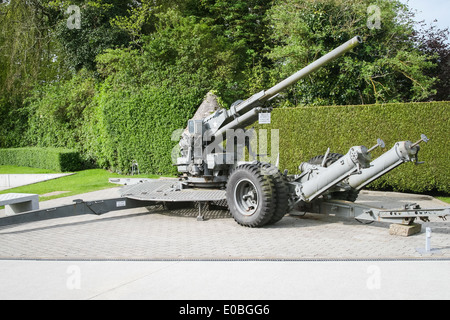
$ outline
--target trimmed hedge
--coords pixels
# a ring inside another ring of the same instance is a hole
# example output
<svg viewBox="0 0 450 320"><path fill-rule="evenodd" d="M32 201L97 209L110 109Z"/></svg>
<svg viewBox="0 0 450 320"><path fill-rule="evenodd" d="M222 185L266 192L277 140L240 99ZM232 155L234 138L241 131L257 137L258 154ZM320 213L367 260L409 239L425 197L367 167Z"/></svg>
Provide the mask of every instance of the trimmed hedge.
<svg viewBox="0 0 450 320"><path fill-rule="evenodd" d="M432 103L404 103L380 105L288 108L284 109L274 109L272 116L272 125L256 126L259 128L280 130L280 168L288 169L291 174L298 173L298 167L301 162L307 161L317 155L323 155L329 146L332 152L346 154L351 146L362 145L370 147L376 144L377 137L383 139L387 145L383 151L379 148L372 152L373 159L392 148L397 141L410 140L414 142L420 139L422 132L432 140L426 144L422 143L418 161L425 161L425 164L417 166L410 163L404 164L367 186L371 189L380 190L390 190L406 192L436 192L450 193L450 102L434 102Z"/></svg>
<svg viewBox="0 0 450 320"><path fill-rule="evenodd" d="M137 161L141 172L163 175L176 174L177 170L172 163L171 151L178 142L172 140L174 131L185 128L190 117L194 114L196 106L200 105L204 95L198 90L180 86L164 88L148 87L133 91L125 89L110 88L104 85L98 97L98 103L90 113L92 118L86 125L86 129L91 137L85 146L86 152L91 152L97 163L100 167L107 168L120 173L130 173L133 159Z"/></svg>
<svg viewBox="0 0 450 320"><path fill-rule="evenodd" d="M74 150L51 148L34 148L31 147L27 148L0 149L0 165L11 165L47 169L62 172L70 172L77 171L82 169L82 162L78 152Z"/></svg>

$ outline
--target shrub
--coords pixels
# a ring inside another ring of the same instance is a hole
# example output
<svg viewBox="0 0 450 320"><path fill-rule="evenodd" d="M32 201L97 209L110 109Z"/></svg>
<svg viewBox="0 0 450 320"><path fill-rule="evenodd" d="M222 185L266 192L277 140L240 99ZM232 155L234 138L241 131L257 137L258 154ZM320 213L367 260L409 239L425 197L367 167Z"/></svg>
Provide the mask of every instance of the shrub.
<svg viewBox="0 0 450 320"><path fill-rule="evenodd" d="M378 148L373 153L373 159L392 148L397 141L410 140L414 142L420 139L422 133L426 134L431 140L428 144L422 144L419 156L419 161L426 161L422 166L416 166L410 163L403 165L370 184L371 189L400 191L407 192L429 192L434 191L450 193L450 160L448 156L448 151L450 147L449 135L450 115L450 102L435 102L433 103L402 103L379 105L328 107L316 107L277 109L273 111L273 120L270 126L258 126L259 128L280 130L280 167L288 170L292 173L297 173L299 164L317 155L323 155L329 146L332 152L346 154L351 147L357 145L364 145L370 147L376 144L376 138L382 138L386 144L386 148L382 150Z"/></svg>
<svg viewBox="0 0 450 320"><path fill-rule="evenodd" d="M94 119L90 128L92 137L89 151L93 153L99 166L123 173L130 173L132 160L137 160L141 172L157 174L176 174L176 168L172 165L171 152L176 142L172 141L172 135L175 130L185 128L188 120L194 112L195 107L200 104L203 95L194 89L190 90L182 87L166 88L154 88L148 87L141 90L132 91L103 88L99 98L100 102L95 111Z"/></svg>
<svg viewBox="0 0 450 320"><path fill-rule="evenodd" d="M79 153L73 150L66 149L46 148L17 148L13 149L0 149L0 165L11 165L38 168L47 169L62 172L70 172L80 170L82 169L82 162L80 158Z"/></svg>

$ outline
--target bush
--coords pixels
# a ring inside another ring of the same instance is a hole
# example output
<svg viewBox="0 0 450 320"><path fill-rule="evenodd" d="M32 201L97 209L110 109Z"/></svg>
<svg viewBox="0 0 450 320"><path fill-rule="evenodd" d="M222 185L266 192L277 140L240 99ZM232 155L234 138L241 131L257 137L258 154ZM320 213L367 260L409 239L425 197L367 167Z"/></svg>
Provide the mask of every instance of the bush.
<svg viewBox="0 0 450 320"><path fill-rule="evenodd" d="M62 172L70 172L77 171L82 169L82 162L77 151L67 149L45 148L16 148L14 149L0 149L0 165L10 165L36 168L47 169Z"/></svg>
<svg viewBox="0 0 450 320"><path fill-rule="evenodd" d="M401 103L381 105L349 106L337 107L291 108L274 110L270 127L260 125L259 128L280 130L280 168L287 169L292 173L298 173L299 164L317 155L323 155L329 146L332 152L346 154L351 147L357 145L364 145L370 147L376 144L376 138L382 138L386 144L386 148L382 150L378 148L373 153L373 159L392 148L397 141L410 140L414 142L420 139L422 133L426 134L431 140L428 144L422 143L419 155L419 161L426 161L422 166L416 166L410 163L403 165L377 180L371 183L368 187L372 189L408 192L439 192L450 193L450 160L447 153L450 148L449 133L450 117L450 102L436 102L432 103Z"/></svg>
<svg viewBox="0 0 450 320"><path fill-rule="evenodd" d="M69 80L37 86L30 96L26 101L26 106L30 113L28 120L28 131L20 137L25 141L25 146L32 146L44 148L48 147L55 148L74 149L81 150L80 142L83 143L83 136L82 127L85 122L85 118L84 111L89 107L92 102L96 92L96 82L91 73L84 70ZM20 147L24 145L11 145L8 147Z"/></svg>
<svg viewBox="0 0 450 320"><path fill-rule="evenodd" d="M172 166L171 152L176 142L172 141L172 135L175 130L185 128L188 120L194 112L195 106L200 105L203 95L198 90L181 87L167 88L145 88L133 91L118 89L112 89L104 87L99 98L100 102L93 114L94 118L90 127L92 137L89 149L93 154L97 163L100 167L107 168L120 173L129 173L133 159L137 161L141 172L157 174L176 174L176 167Z"/></svg>
<svg viewBox="0 0 450 320"><path fill-rule="evenodd" d="M172 164L171 151L178 142L172 141L174 130L184 129L207 92L214 88L220 90L225 97L235 90L221 90L232 83L231 79L236 72L236 62L230 49L228 40L222 37L218 39L206 22L198 22L192 17L182 17L177 12L170 10L166 13L158 16L160 20L156 33L143 39L142 51L123 49L109 50L97 57L99 76L102 80L91 104L84 110L83 139L83 153L88 154L101 167L122 173L129 173L133 159L137 161L141 172L156 174L174 174L178 171Z"/></svg>

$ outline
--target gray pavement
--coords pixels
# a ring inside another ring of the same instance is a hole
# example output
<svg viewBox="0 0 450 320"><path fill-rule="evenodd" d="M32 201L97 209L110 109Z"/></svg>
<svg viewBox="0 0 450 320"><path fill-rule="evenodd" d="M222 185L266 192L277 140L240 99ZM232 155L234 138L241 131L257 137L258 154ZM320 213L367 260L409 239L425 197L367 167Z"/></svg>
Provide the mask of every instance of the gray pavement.
<svg viewBox="0 0 450 320"><path fill-rule="evenodd" d="M38 222L0 229L0 299L228 299L314 299L318 298L341 299L449 299L450 222L433 221L421 224L432 228L432 249L439 249L431 255L423 255L416 250L425 246L425 232L407 238L388 235L389 225L381 223L364 225L352 220L344 220L328 216L308 214L302 217L287 216L279 224L263 229L240 228L225 211L210 212L206 221L198 222L192 210L169 211L157 207L128 210L99 216L82 216ZM439 207L448 205L430 197L390 193L362 192L359 202L378 207L400 207L405 203L415 202L425 207ZM71 203L73 199L94 200L118 197L119 188L40 203L42 209Z"/></svg>
<svg viewBox="0 0 450 320"><path fill-rule="evenodd" d="M164 261L142 262L118 261L110 262L98 261L0 261L0 299L53 300L69 299L90 300L123 300L127 299L154 300L288 300L319 299L384 300L409 299L420 300L431 299L446 300L450 298L449 261L406 261L300 262L242 261L224 262ZM166 314L174 310L163 310Z"/></svg>
<svg viewBox="0 0 450 320"><path fill-rule="evenodd" d="M197 210L174 210L169 212L160 207L119 211L101 216L89 215L43 221L4 228L0 228L0 259L17 259L128 260L282 260L347 259L402 259L419 258L423 256L416 249L425 247L425 227L432 228L432 248L440 250L433 255L434 258L450 258L450 223L434 220L423 224L422 233L408 238L389 235L389 224L379 223L365 225L353 220L313 214L302 216L287 216L280 222L270 227L259 229L250 229L239 226L226 211L212 211L208 220L200 222L196 220ZM364 192L358 201L374 206L394 207L399 208L405 203L414 201L426 208L446 205L431 197L408 195L408 199L402 194L370 192ZM74 199L95 200L118 197L120 188L106 190L78 196L43 202L40 204L41 208L49 208L64 204L70 204Z"/></svg>

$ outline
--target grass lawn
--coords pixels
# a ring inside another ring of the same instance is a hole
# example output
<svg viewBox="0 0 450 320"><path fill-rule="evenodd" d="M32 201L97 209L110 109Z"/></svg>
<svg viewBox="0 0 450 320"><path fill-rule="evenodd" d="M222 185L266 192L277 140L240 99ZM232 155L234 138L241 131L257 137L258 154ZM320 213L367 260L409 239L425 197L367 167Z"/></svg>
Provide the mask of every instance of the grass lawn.
<svg viewBox="0 0 450 320"><path fill-rule="evenodd" d="M125 176L111 173L106 170L98 169L91 169L78 172L73 175L17 188L0 191L0 194L11 193L29 193L43 195L56 192L66 192L61 194L52 196L40 197L40 201L50 200L53 199L81 194L110 188L119 187L119 185L109 183L108 178L152 178L156 179L160 177L156 175L147 175ZM0 174L25 174L48 173L59 173L48 170L7 166L0 166Z"/></svg>
<svg viewBox="0 0 450 320"><path fill-rule="evenodd" d="M4 165L6 166L0 166L0 174L47 174L60 173L58 172L46 169L42 169L23 167L12 166L8 166Z"/></svg>
<svg viewBox="0 0 450 320"><path fill-rule="evenodd" d="M107 170L97 169L91 169L78 172L74 175L21 187L0 191L0 194L13 193L29 193L43 195L56 192L65 192L60 194L50 196L40 197L41 201L76 195L110 188L118 187L118 185L109 183L108 178L148 178L157 179L161 176L153 175L148 175L126 176L108 172ZM11 166L0 166L0 174L44 174L59 173L51 170L30 168ZM450 203L450 197L444 197L435 197L445 202Z"/></svg>
<svg viewBox="0 0 450 320"><path fill-rule="evenodd" d="M437 197L437 199L438 199L445 202L450 203L450 197Z"/></svg>

